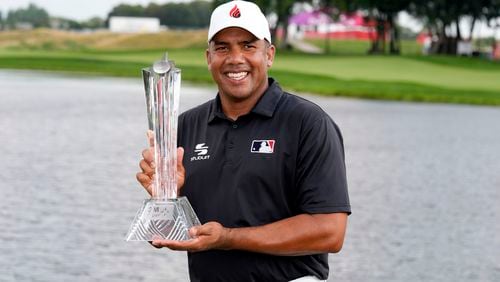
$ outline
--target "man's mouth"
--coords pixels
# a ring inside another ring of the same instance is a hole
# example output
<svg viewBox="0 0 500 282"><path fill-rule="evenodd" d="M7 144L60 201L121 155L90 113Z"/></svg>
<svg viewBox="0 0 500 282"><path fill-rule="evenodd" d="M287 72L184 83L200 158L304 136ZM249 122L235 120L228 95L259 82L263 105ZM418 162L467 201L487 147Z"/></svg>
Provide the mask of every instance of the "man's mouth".
<svg viewBox="0 0 500 282"><path fill-rule="evenodd" d="M245 78L248 74L248 72L230 72L226 73L226 76L230 78L230 79L237 80L241 80Z"/></svg>

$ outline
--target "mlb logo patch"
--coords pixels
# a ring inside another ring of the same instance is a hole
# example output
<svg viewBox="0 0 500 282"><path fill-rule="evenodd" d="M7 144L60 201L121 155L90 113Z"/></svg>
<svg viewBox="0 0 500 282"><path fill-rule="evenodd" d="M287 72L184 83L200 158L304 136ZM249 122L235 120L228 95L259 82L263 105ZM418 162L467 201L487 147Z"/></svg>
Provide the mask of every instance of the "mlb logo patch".
<svg viewBox="0 0 500 282"><path fill-rule="evenodd" d="M253 140L252 143L251 149L251 153L264 153L269 154L274 152L275 140Z"/></svg>

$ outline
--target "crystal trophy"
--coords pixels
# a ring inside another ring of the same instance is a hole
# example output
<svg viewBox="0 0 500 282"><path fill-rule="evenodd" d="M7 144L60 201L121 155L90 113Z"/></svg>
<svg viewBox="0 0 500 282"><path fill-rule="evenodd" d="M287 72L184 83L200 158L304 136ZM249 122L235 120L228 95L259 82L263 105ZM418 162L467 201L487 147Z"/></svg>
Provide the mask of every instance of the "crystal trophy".
<svg viewBox="0 0 500 282"><path fill-rule="evenodd" d="M163 58L147 68L142 69L144 83L148 117L149 132L153 140L155 171L151 198L144 201L142 206L137 213L133 222L126 236L126 241L152 241L153 239L190 240L189 228L200 224L199 220L186 197L177 197L177 134L181 73L180 69L176 68L174 62L168 59L167 53Z"/></svg>

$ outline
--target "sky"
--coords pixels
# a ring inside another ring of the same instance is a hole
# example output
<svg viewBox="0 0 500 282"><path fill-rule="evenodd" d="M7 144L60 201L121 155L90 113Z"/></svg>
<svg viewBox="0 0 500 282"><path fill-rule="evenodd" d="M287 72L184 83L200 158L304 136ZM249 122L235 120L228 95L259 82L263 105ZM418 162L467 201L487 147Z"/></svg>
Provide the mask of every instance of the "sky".
<svg viewBox="0 0 500 282"><path fill-rule="evenodd" d="M112 8L122 3L134 5L139 4L146 7L148 3L185 2L189 2L186 0L125 0L0 0L0 9L5 17L9 9L10 10L21 8L26 8L30 2L44 9L52 16L59 16L80 21L90 19L91 17L98 16L104 19L112 9Z"/></svg>

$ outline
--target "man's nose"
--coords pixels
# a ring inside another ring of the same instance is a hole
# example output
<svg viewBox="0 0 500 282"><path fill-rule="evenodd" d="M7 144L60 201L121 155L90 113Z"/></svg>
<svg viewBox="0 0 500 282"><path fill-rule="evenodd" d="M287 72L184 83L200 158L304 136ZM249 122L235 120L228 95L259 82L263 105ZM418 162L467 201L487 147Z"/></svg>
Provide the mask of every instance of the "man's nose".
<svg viewBox="0 0 500 282"><path fill-rule="evenodd" d="M239 64L244 62L244 55L241 49L239 48L232 48L229 53L229 55L227 59L227 62L233 64Z"/></svg>

